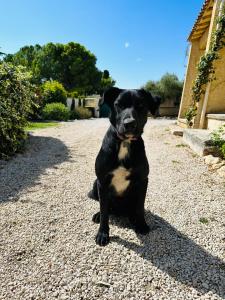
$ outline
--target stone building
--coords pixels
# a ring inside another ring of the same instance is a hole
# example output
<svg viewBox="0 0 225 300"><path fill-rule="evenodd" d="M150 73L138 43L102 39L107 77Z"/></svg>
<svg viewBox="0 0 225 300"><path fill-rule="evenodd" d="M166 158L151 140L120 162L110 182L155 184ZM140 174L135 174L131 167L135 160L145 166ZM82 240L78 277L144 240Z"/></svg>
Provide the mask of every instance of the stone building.
<svg viewBox="0 0 225 300"><path fill-rule="evenodd" d="M212 38L212 34L217 25L216 22L217 18L221 13L225 0L205 0L205 1L195 23L188 38L190 43L190 47L187 70L179 112L178 119L178 124L182 127L187 127L185 116L185 113L192 103L192 93L191 89L194 81L197 75L197 68L196 68L201 56L209 50L210 42ZM193 128L212 129L225 122L225 47L219 51L220 59L216 60L214 64L215 68L215 75L216 79L208 83L206 87L206 93L202 96L200 101L198 104L197 114L194 120Z"/></svg>

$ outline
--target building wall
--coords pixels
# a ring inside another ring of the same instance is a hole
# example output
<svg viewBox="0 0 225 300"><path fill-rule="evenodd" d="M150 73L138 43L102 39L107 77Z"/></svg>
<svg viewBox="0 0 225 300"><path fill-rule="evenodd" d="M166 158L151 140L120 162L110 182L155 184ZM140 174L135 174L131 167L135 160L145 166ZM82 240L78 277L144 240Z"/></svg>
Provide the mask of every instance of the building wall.
<svg viewBox="0 0 225 300"><path fill-rule="evenodd" d="M223 48L220 52L220 59L215 62L215 72L216 80L212 81L211 84L206 113L225 113L225 48Z"/></svg>
<svg viewBox="0 0 225 300"><path fill-rule="evenodd" d="M206 128L212 131L212 130L219 129L217 128L224 124L225 124L225 114L208 114L206 117Z"/></svg>
<svg viewBox="0 0 225 300"><path fill-rule="evenodd" d="M91 111L93 117L99 117L99 109L98 104L100 96L98 95L94 95L81 100L77 99L73 99L75 100L75 108L79 107L80 106L85 107ZM67 98L67 106L70 110L72 102L72 98Z"/></svg>
<svg viewBox="0 0 225 300"><path fill-rule="evenodd" d="M67 106L70 110L72 102L72 98L67 98ZM75 99L75 108L79 106L79 99Z"/></svg>
<svg viewBox="0 0 225 300"><path fill-rule="evenodd" d="M205 95L203 95L198 103L197 115L194 119L194 128L207 128L207 121L204 116L210 113L225 113L225 49L223 49L220 54L221 58L215 62L215 72L216 80L211 82L207 86ZM188 107L192 104L191 97L191 87L193 86L193 82L196 77L197 73L196 67L201 55L206 51L210 50L210 44L213 31L216 26L216 19L218 15L220 7L221 1L215 1L214 4L210 24L207 30L203 34L199 40L192 40L192 46L190 54L186 77L179 113L178 123L182 126L182 119Z"/></svg>
<svg viewBox="0 0 225 300"><path fill-rule="evenodd" d="M184 85L182 96L179 113L179 118L183 118L185 117L185 113L189 107L192 103L192 90L193 82L195 79L197 75L197 71L196 67L199 60L201 56L204 52L201 39L196 40L192 41L190 49L188 63Z"/></svg>
<svg viewBox="0 0 225 300"><path fill-rule="evenodd" d="M174 100L170 99L168 99L160 105L159 112L160 116L176 116L178 115L179 107L180 106L175 106L174 104Z"/></svg>

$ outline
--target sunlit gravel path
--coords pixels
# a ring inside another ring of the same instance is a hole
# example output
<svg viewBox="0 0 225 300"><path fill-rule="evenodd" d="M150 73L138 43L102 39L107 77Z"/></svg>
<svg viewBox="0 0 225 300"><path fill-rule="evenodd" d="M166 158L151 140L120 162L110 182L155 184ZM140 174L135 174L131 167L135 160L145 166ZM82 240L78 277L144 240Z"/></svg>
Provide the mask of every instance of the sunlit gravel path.
<svg viewBox="0 0 225 300"><path fill-rule="evenodd" d="M96 246L94 239L98 226L91 221L92 215L99 210L98 203L87 198L87 194L95 177L94 172L94 161L108 124L106 118L64 123L57 127L35 131L28 144L26 152L18 155L7 163L0 162L0 299L8 300L83 299L143 300L152 299L225 299L225 186L215 173L208 171L203 159L195 156L189 148L183 145L182 138L171 135L169 129L175 121L162 119L156 120L149 120L145 130L144 138L150 166L150 177L146 203L146 214L147 222L156 228L146 236L137 236L129 226L127 220L111 219L110 231L111 241L107 247Z"/></svg>

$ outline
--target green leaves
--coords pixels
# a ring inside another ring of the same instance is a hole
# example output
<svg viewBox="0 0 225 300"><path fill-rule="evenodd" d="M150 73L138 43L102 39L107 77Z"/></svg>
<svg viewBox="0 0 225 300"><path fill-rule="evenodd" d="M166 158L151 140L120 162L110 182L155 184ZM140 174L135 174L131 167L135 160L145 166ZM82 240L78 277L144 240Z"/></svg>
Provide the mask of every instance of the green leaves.
<svg viewBox="0 0 225 300"><path fill-rule="evenodd" d="M64 104L60 103L49 103L51 104L46 104L46 105L43 109L42 113L43 119L48 120L66 121L68 121L69 117L69 111L67 107Z"/></svg>
<svg viewBox="0 0 225 300"><path fill-rule="evenodd" d="M197 107L195 106L191 107L189 107L185 114L185 117L187 121L189 127L191 127L193 125L192 122L193 118L197 115Z"/></svg>
<svg viewBox="0 0 225 300"><path fill-rule="evenodd" d="M43 102L44 104L56 102L63 103L65 106L66 104L67 94L62 84L57 81L47 81L42 85L42 89L43 93L42 92Z"/></svg>
<svg viewBox="0 0 225 300"><path fill-rule="evenodd" d="M216 130L214 130L211 134L211 138L212 144L220 149L221 153L225 160L225 124L221 126Z"/></svg>
<svg viewBox="0 0 225 300"><path fill-rule="evenodd" d="M32 46L24 46L16 54L8 54L4 59L4 61L13 63L15 65L22 65L26 67L26 69L32 72L32 81L37 84L41 84L45 81L55 80L61 83L67 91L71 92L76 91L80 94L88 94L98 92L103 93L104 89L114 85L115 82L109 75L108 69L102 72L96 67L96 56L79 43L70 42L66 44L56 43L48 43L43 46L38 45Z"/></svg>
<svg viewBox="0 0 225 300"><path fill-rule="evenodd" d="M48 43L41 47L40 45L30 46L26 46L22 48L14 55L8 55L5 57L5 61L12 62L13 64L26 66L27 70L32 71L34 83L40 83L47 80L55 80L61 83L69 91L78 90L82 90L87 93L96 91L99 87L101 80L102 74L95 65L97 60L94 54L89 51L83 46L78 43L71 42L66 44L54 43Z"/></svg>
<svg viewBox="0 0 225 300"><path fill-rule="evenodd" d="M34 87L30 82L31 78L31 74L23 70L25 69L21 67L16 67L11 64L3 62L5 63L0 63L0 142L0 158L6 158L11 155L15 152L20 151L23 145L26 135L24 131L24 126L26 125L28 116L32 111L34 95Z"/></svg>
<svg viewBox="0 0 225 300"><path fill-rule="evenodd" d="M148 81L143 88L149 91L154 95L160 96L164 102L167 99L173 99L175 103L175 104L179 104L181 97L183 86L183 82L179 81L178 77L174 74L167 73L161 77L160 81Z"/></svg>

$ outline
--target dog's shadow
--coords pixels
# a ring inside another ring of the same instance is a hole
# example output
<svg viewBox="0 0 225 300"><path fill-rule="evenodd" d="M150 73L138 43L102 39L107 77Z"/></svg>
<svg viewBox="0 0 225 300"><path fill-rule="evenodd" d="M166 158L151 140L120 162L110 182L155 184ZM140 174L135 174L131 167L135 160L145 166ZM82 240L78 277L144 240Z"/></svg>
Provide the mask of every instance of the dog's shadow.
<svg viewBox="0 0 225 300"><path fill-rule="evenodd" d="M23 152L14 156L11 160L7 161L0 161L0 205L8 201L16 201L19 199L19 195L22 190L32 188L35 186L39 185L39 176L46 174L46 170L50 168L55 169L62 163L66 161L72 161L69 150L65 144L59 139L52 137L30 135L27 141L27 145Z"/></svg>
<svg viewBox="0 0 225 300"><path fill-rule="evenodd" d="M152 214L148 211L146 211L146 220L148 224L151 224L152 229L147 236L138 235L142 245L138 245L133 242L127 241L119 237L112 237L111 241L120 244L129 249L135 252L144 259L151 262L155 266L172 277L176 280L182 283L192 287L202 294L204 294L211 291L223 298L225 297L225 262L205 250L185 235L180 232L159 216ZM112 217L111 222L114 225L122 227L127 227L128 224L126 220Z"/></svg>

